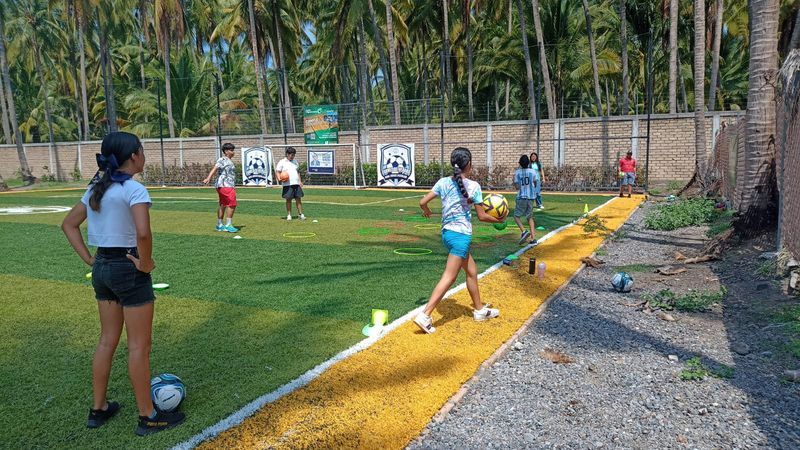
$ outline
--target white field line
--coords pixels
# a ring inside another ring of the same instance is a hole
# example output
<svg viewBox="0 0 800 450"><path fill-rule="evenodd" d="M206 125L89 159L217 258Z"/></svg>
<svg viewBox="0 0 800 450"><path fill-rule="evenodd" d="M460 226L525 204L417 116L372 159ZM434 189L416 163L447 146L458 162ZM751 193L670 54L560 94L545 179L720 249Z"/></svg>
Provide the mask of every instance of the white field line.
<svg viewBox="0 0 800 450"><path fill-rule="evenodd" d="M295 379L283 385L278 388L255 399L234 413L186 440L174 446L171 450L185 450L192 449L205 440L212 438L229 429L241 423L265 405L273 402L307 385L333 365L371 346L389 332L411 320L424 309L425 305L421 305L386 326L383 333L363 340L316 366ZM546 241L561 231L575 225L583 217L581 217L548 233L537 241L540 243ZM465 281L446 292L443 298L447 298L466 288ZM502 261L488 268L478 276L479 279L499 269L502 265ZM614 201L616 196L590 211L590 215ZM533 247L533 244L529 244L514 253L518 256Z"/></svg>
<svg viewBox="0 0 800 450"><path fill-rule="evenodd" d="M327 205L350 206L365 206L391 202L395 201L423 197L420 195L409 196L361 203L326 202L320 201L303 201L304 204L320 204ZM208 197L166 196L151 196L151 200L168 200L163 203L178 203L182 201L186 202L203 201L218 201L218 198ZM285 199L258 199L238 198L238 202L258 202L281 203L285 203ZM75 198L74 196L60 195L54 195L47 198Z"/></svg>

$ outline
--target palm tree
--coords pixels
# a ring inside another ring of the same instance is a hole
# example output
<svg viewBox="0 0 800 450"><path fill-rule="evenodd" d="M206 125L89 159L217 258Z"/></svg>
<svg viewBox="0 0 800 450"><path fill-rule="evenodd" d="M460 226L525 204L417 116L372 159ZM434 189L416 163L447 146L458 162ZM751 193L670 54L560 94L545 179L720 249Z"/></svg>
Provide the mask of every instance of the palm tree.
<svg viewBox="0 0 800 450"><path fill-rule="evenodd" d="M83 116L83 130L82 135L84 139L88 139L90 133L87 88L86 60L85 41L84 35L86 30L86 23L90 21L90 15L91 7L86 0L75 0L75 15L79 55L81 94L81 109Z"/></svg>
<svg viewBox="0 0 800 450"><path fill-rule="evenodd" d="M265 134L268 130L266 122L266 117L264 101L264 89L262 81L262 67L260 61L260 54L258 42L256 34L256 17L253 2L253 0L247 0L249 23L249 35L253 57L253 61L258 95L258 100L259 114L261 130L261 134Z"/></svg>
<svg viewBox="0 0 800 450"><path fill-rule="evenodd" d="M14 135L18 157L20 164L20 169L22 180L27 184L32 184L37 180L32 174L28 163L24 148L22 135L19 128L12 87L11 87L9 69L6 53L5 38L5 11L3 5L0 5L0 70L2 70L2 80L3 84L2 88L5 92L5 96L8 108L9 119Z"/></svg>
<svg viewBox="0 0 800 450"><path fill-rule="evenodd" d="M12 134L8 118L8 114L7 105L5 97L5 90L6 89L2 88L3 84L3 80L2 71L0 71L0 112L2 115L2 119L1 117L3 131L4 141L7 145L12 143Z"/></svg>
<svg viewBox="0 0 800 450"><path fill-rule="evenodd" d="M379 61L382 73L384 74L383 79L387 96L388 102L394 102L394 98L392 81L393 77L387 66L387 60L384 48L390 48L384 43L383 36L378 25L378 20L374 5L372 0L367 0L367 4L370 16L371 27L376 47L378 51ZM394 23L392 27L394 33ZM342 2L346 4L347 2Z"/></svg>
<svg viewBox="0 0 800 450"><path fill-rule="evenodd" d="M621 61L622 83L622 114L625 115L629 114L629 88L628 53L627 29L628 25L626 15L627 9L626 0L620 0L619 18L620 22Z"/></svg>
<svg viewBox="0 0 800 450"><path fill-rule="evenodd" d="M442 27L443 33L442 38L444 57L443 75L446 81L445 88L447 94L448 112L448 117L452 119L453 110L452 87L452 63L450 60L450 51L449 18L448 14L449 10L448 0L442 0Z"/></svg>
<svg viewBox="0 0 800 450"><path fill-rule="evenodd" d="M678 44L678 0L670 0L670 10L669 49L669 111L673 115L677 110L677 78L678 64L677 60Z"/></svg>
<svg viewBox="0 0 800 450"><path fill-rule="evenodd" d="M778 29L778 0L750 0L750 43L749 84L745 130L745 146L744 157L741 161L737 177L737 191L741 197L739 205L739 215L735 223L736 230L750 235L774 217L774 208L771 204L774 186L773 164L774 166L776 125L775 116L775 84L778 67L778 42L776 30Z"/></svg>
<svg viewBox="0 0 800 450"><path fill-rule="evenodd" d="M401 120L400 117L399 90L399 82L397 72L396 50L392 16L393 10L391 0L385 0L386 6L386 11L387 31L389 46L389 54L391 70L391 77L392 91L394 99L394 124L399 125Z"/></svg>
<svg viewBox="0 0 800 450"><path fill-rule="evenodd" d="M586 26L586 30L589 42L592 66L597 112L598 115L603 115L601 95L599 80L597 60L593 35L589 8L587 0L582 0L582 2L585 18Z"/></svg>
<svg viewBox="0 0 800 450"><path fill-rule="evenodd" d="M539 0L532 0L532 6L534 26L539 47L540 66L542 73L546 100L547 104L548 118L553 120L556 116L556 109L550 77L545 48L545 44L542 29L539 8Z"/></svg>
<svg viewBox="0 0 800 450"><path fill-rule="evenodd" d="M720 50L722 35L722 30L724 3L724 0L716 0L715 7L714 42L712 52L712 59L711 76L709 88L709 92L708 109L712 111L716 109L716 95L718 78L720 55Z"/></svg>
<svg viewBox="0 0 800 450"><path fill-rule="evenodd" d="M695 136L696 178L702 190L706 188L706 155L705 122L704 82L705 72L705 0L695 0L694 7L694 80Z"/></svg>
<svg viewBox="0 0 800 450"><path fill-rule="evenodd" d="M474 121L473 94L473 49L470 37L470 32L472 17L472 0L463 0L462 7L463 16L462 18L465 37L465 43L467 54L467 63L468 81L467 85L468 103L469 120Z"/></svg>
<svg viewBox="0 0 800 450"><path fill-rule="evenodd" d="M521 0L516 0L519 13L523 46L523 50L526 67L527 76L528 96L529 110L530 114L529 119L533 120L537 118L534 86L533 79L533 72L527 37L527 31L525 21L525 11Z"/></svg>
<svg viewBox="0 0 800 450"><path fill-rule="evenodd" d="M155 17L157 34L156 35L159 48L163 55L165 72L165 86L168 122L169 133L171 138L175 138L175 131L173 115L171 79L170 48L173 40L180 42L183 39L185 30L184 26L183 5L181 0L156 0L154 5L155 9Z"/></svg>
<svg viewBox="0 0 800 450"><path fill-rule="evenodd" d="M103 83L106 117L109 132L116 132L118 127L117 122L116 105L114 92L113 69L108 39L109 31L118 25L118 18L112 2L99 2L95 6L97 15L96 26L99 39L100 64Z"/></svg>

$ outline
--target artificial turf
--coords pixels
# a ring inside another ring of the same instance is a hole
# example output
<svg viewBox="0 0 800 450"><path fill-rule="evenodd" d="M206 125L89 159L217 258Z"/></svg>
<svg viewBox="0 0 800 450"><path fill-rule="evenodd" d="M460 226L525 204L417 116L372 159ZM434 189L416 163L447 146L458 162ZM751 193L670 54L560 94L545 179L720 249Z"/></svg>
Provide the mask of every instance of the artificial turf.
<svg viewBox="0 0 800 450"><path fill-rule="evenodd" d="M240 240L214 230L216 193L207 189L149 189L153 200L151 218L154 235L155 282L168 282L172 287L157 295L152 360L152 373L177 373L187 384L186 423L173 430L143 439L134 436L136 410L127 376L124 336L116 355L108 396L124 403L121 415L99 430L85 430L86 411L91 400L90 363L99 328L90 282L83 277L89 270L72 251L58 226L65 213L3 215L2 208L25 206L71 206L81 197L82 191L32 191L0 196L0 307L0 376L5 382L0 389L0 442L15 448L165 448L218 421L265 392L273 390L363 338L360 332L374 308L388 309L392 320L424 303L441 274L446 255L436 225L438 218L421 219L417 203L423 192L307 188L303 206L308 220L286 222L283 202L277 189L240 189L234 224L241 227ZM502 231L476 222L472 253L481 271L517 249L518 231L509 218L509 227ZM546 211L536 213L537 224L547 227L539 236L580 216L586 203L592 208L608 200L608 196L545 195ZM421 256L397 255L393 250L402 247L429 248L433 253ZM315 233L309 238L284 237L285 233ZM482 296L491 302L491 292ZM390 232L368 232L380 228Z"/></svg>

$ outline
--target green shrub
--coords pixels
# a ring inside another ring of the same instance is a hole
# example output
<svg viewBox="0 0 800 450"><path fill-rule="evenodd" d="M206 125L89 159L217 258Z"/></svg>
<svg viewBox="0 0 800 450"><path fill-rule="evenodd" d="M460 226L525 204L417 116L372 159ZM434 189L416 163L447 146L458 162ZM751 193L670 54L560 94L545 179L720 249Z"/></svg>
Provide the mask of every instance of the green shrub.
<svg viewBox="0 0 800 450"><path fill-rule="evenodd" d="M673 230L684 227L700 225L712 222L716 216L713 200L698 198L685 200L659 205L649 212L644 221L646 228L656 230Z"/></svg>

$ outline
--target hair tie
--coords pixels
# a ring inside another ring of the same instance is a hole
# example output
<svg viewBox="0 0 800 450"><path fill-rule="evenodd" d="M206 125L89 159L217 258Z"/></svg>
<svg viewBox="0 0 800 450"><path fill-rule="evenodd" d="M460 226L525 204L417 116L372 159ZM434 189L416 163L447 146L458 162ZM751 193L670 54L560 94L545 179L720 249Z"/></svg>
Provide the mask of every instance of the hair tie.
<svg viewBox="0 0 800 450"><path fill-rule="evenodd" d="M132 175L122 172L118 172L119 164L114 154L106 156L101 153L97 153L96 156L97 163L100 170L106 173L112 181L124 184L124 182L132 178Z"/></svg>

